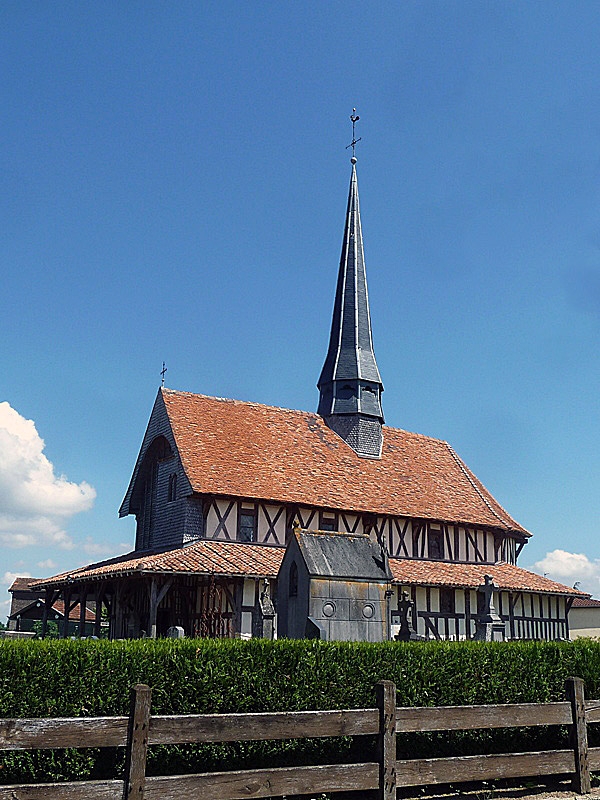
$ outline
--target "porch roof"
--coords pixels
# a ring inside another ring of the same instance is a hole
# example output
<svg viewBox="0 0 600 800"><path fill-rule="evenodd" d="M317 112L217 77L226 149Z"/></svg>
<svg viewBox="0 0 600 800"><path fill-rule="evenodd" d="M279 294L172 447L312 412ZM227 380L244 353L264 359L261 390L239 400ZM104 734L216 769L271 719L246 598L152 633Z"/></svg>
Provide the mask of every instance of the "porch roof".
<svg viewBox="0 0 600 800"><path fill-rule="evenodd" d="M588 594L564 585L512 564L500 562L494 564L478 563L456 563L437 561L410 559L397 559L391 558L390 563L394 583L398 584L449 587L475 589L483 583L485 575L490 575L499 589L509 591L519 591L587 598Z"/></svg>
<svg viewBox="0 0 600 800"><path fill-rule="evenodd" d="M66 584L87 582L122 576L148 573L157 574L216 575L239 577L276 577L284 552L283 548L273 546L211 540L200 540L185 547L154 553L138 553L134 551L116 558L92 564L36 582L34 588L44 588Z"/></svg>
<svg viewBox="0 0 600 800"><path fill-rule="evenodd" d="M33 583L31 588L43 588L95 581L130 575L159 574L207 575L239 577L276 578L285 551L283 547L215 540L201 540L185 547L156 553L129 553L116 558L92 564ZM450 587L475 589L483 583L486 574L490 574L500 589L508 591L522 591L576 597L587 599L589 595L514 565L501 562L495 564L477 563L460 563L414 559L389 558L394 584Z"/></svg>

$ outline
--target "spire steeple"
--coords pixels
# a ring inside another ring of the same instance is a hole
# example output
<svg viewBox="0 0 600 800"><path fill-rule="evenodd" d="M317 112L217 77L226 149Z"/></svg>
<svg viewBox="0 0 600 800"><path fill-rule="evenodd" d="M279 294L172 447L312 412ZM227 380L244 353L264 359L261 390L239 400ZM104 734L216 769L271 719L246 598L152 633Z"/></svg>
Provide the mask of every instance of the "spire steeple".
<svg viewBox="0 0 600 800"><path fill-rule="evenodd" d="M353 154L351 160L352 166L343 243L338 276L328 352L318 383L320 394L318 411L329 427L341 436L360 456L376 458L381 455L383 414L381 404L382 384L373 348L360 213L356 165L357 160ZM353 128L356 118L352 114ZM353 147L357 140L353 137Z"/></svg>

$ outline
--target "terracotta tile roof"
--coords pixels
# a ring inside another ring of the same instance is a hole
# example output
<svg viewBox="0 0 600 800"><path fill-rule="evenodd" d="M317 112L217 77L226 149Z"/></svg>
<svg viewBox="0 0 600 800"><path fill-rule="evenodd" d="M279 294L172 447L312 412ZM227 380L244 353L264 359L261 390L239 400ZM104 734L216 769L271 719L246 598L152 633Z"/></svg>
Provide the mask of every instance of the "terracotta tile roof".
<svg viewBox="0 0 600 800"><path fill-rule="evenodd" d="M37 583L40 579L29 577L16 577L12 584L8 590L9 592L20 591L24 591L29 590L31 584Z"/></svg>
<svg viewBox="0 0 600 800"><path fill-rule="evenodd" d="M600 608L600 600L594 598L588 597L576 597L573 602L572 607L575 608Z"/></svg>
<svg viewBox="0 0 600 800"><path fill-rule="evenodd" d="M235 496L343 510L416 517L494 527L528 534L497 502L445 441L384 426L383 452L380 460L361 458L315 414L226 399L162 389L161 394L184 467L193 490L198 493Z"/></svg>
<svg viewBox="0 0 600 800"><path fill-rule="evenodd" d="M410 559L389 559L395 583L429 586L451 586L474 589L483 583L485 574L492 576L495 584L501 589L509 591L530 591L541 593L586 597L585 593L579 591L538 575L515 565L499 562L495 564L472 564Z"/></svg>
<svg viewBox="0 0 600 800"><path fill-rule="evenodd" d="M69 620L78 622L80 617L80 603L74 606L69 615ZM64 618L65 609L64 602L61 600L57 600L52 607ZM85 622L95 622L95 615L93 611L86 606L85 613Z"/></svg>
<svg viewBox="0 0 600 800"><path fill-rule="evenodd" d="M265 577L276 577L284 552L283 548L271 546L212 540L201 540L185 547L153 554L137 554L133 552L110 560L88 565L72 571L39 581L36 585L40 587L63 584L69 580L75 582L106 578L130 574L155 573L177 573L203 575L219 575Z"/></svg>
<svg viewBox="0 0 600 800"><path fill-rule="evenodd" d="M37 607L39 608L39 604L43 605L43 601L38 598L10 613L8 619L15 619L19 616L26 615L28 611ZM58 600L52 605L52 609L62 617L64 617L65 606L63 600ZM80 613L80 603L72 608L69 616L69 620L78 622ZM95 618L95 613L86 605L85 616L85 622L94 622Z"/></svg>

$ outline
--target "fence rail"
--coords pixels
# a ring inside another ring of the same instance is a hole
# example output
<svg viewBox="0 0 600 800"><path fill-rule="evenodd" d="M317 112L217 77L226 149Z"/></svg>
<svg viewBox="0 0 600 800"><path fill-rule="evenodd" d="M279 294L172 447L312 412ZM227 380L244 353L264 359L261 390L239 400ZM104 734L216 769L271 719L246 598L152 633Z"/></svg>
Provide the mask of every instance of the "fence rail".
<svg viewBox="0 0 600 800"><path fill-rule="evenodd" d="M423 708L396 707L396 685L386 680L376 685L376 708L322 711L234 714L208 714L177 716L151 715L151 688L139 684L132 689L129 717L0 720L0 750L25 750L73 747L126 747L125 777L121 780L86 781L48 784L0 786L0 800L129 800L191 800L198 797L232 800L351 791L372 791L377 800L395 800L397 788L508 778L571 774L575 792L590 793L590 770L600 768L600 748L587 748L587 724L600 722L600 701L585 702L582 679L569 677L565 685L567 701L551 703ZM366 735L378 737L377 760L363 763L289 767L152 777L145 776L148 745L242 741L256 741ZM446 731L542 726L570 725L572 733L572 749L445 758L396 760L396 733Z"/></svg>

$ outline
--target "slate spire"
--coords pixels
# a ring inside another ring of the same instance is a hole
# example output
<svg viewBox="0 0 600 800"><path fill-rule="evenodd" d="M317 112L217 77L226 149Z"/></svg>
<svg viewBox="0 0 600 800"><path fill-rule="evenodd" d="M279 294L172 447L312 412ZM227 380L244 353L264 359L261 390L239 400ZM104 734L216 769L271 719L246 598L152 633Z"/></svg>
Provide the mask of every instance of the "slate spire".
<svg viewBox="0 0 600 800"><path fill-rule="evenodd" d="M361 456L377 458L381 455L383 414L381 404L382 383L374 354L371 325L360 214L356 164L354 154L351 159L352 167L343 243L339 269L328 352L318 383L320 394L318 411L329 427L337 433Z"/></svg>

